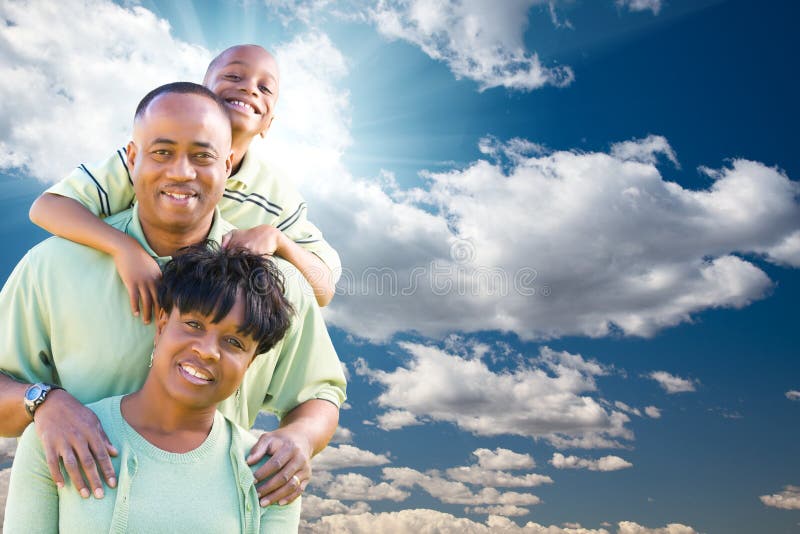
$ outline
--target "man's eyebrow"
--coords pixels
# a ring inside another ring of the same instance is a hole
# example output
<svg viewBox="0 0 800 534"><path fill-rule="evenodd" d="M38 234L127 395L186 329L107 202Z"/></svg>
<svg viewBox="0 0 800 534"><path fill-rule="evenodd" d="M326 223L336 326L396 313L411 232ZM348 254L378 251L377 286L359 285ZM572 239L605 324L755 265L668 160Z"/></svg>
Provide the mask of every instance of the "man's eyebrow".
<svg viewBox="0 0 800 534"><path fill-rule="evenodd" d="M177 142L171 139L167 138L157 138L151 142L150 145L158 144L162 144L177 145Z"/></svg>
<svg viewBox="0 0 800 534"><path fill-rule="evenodd" d="M209 149L215 152L218 152L215 148L212 143L208 142L194 141L193 143L192 141L192 146L197 147Z"/></svg>

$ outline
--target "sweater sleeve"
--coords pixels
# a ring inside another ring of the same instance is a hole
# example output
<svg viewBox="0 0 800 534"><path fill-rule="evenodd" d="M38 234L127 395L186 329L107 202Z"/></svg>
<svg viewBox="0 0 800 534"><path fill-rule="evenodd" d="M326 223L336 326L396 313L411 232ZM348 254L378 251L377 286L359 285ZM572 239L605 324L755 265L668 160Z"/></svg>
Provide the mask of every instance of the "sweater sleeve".
<svg viewBox="0 0 800 534"><path fill-rule="evenodd" d="M44 451L33 424L30 424L21 436L11 473L3 529L4 534L50 533L57 534L59 526L59 498L56 486L50 476L45 457Z"/></svg>

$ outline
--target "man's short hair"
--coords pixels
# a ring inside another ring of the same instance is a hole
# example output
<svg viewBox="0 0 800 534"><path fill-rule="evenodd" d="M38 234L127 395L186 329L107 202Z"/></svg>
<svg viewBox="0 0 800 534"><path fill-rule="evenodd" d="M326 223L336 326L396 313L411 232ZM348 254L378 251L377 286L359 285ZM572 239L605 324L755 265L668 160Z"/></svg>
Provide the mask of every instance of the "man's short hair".
<svg viewBox="0 0 800 534"><path fill-rule="evenodd" d="M154 99L159 96L165 94L194 94L208 98L217 104L220 110L227 119L228 115L227 110L223 101L214 93L205 86L191 82L173 82L158 87L152 90L143 97L136 108L135 117L136 120L140 119Z"/></svg>
<svg viewBox="0 0 800 534"><path fill-rule="evenodd" d="M266 352L285 336L291 322L292 306L285 297L283 276L270 259L241 248L222 248L211 241L180 249L170 262L165 265L161 282L158 291L158 303L168 315L176 305L181 313L195 312L211 318L213 323L218 323L231 311L238 295L242 296L244 304L244 322L241 326L240 334L252 337L258 344L256 354Z"/></svg>

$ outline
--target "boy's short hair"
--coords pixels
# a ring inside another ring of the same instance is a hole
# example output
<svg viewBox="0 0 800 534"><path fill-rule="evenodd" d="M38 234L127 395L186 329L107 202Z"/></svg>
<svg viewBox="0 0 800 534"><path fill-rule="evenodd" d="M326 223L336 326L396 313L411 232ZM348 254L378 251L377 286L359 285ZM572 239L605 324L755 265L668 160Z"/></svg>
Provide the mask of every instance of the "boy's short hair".
<svg viewBox="0 0 800 534"><path fill-rule="evenodd" d="M161 282L158 289L158 303L168 315L175 306L183 313L197 312L209 317L215 323L221 321L232 309L238 295L242 296L244 304L244 321L239 332L257 341L256 355L267 351L283 338L291 323L292 306L284 296L284 276L267 257L256 254L242 248L222 248L212 242L206 242L181 249L164 267Z"/></svg>
<svg viewBox="0 0 800 534"><path fill-rule="evenodd" d="M144 96L138 105L134 116L136 120L140 119L155 98L164 94L194 94L208 98L216 103L223 114L227 119L228 113L224 103L219 97L205 86L191 82L186 82L182 81L169 83L158 87L152 90Z"/></svg>

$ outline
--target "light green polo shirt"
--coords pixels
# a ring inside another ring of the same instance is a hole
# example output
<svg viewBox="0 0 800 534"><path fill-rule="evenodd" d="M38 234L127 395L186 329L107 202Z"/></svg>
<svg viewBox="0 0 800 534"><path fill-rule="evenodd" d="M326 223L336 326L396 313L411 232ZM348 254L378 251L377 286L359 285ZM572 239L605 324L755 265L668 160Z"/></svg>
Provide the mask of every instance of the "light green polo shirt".
<svg viewBox="0 0 800 534"><path fill-rule="evenodd" d="M59 384L84 404L138 390L144 382L153 345L155 325L144 325L131 311L126 290L118 275L112 258L105 253L53 236L31 249L16 266L0 293L0 371L26 382L50 382ZM289 262L276 258L274 262L285 277L285 295L295 310L288 334L269 352L257 356L245 375L240 396L231 397L219 405L219 410L237 424L250 429L261 408L281 416L309 399L325 399L339 406L345 399L345 380L342 368L309 285L300 273ZM135 207L107 219L108 224L132 236L162 265L171 258L157 256L146 242ZM222 219L217 210L208 238L218 242L233 226Z"/></svg>
<svg viewBox="0 0 800 534"><path fill-rule="evenodd" d="M82 499L69 477L65 475L66 486L58 490L50 476L42 444L32 424L23 434L12 470L3 532L7 534L132 533L184 532L193 534L244 533L290 534L298 531L301 503L300 498L288 505L260 507L252 469L244 460L256 440L249 432L232 424L217 412L209 435L199 447L187 453L170 453L151 444L126 422L120 411L120 396L102 400L89 406L97 415L110 440L119 450L119 455L111 459L119 481L116 488L105 488L104 499Z"/></svg>
<svg viewBox="0 0 800 534"><path fill-rule="evenodd" d="M325 240L320 230L307 219L307 206L302 196L287 180L275 175L267 163L248 151L243 158L239 171L228 178L223 196L218 205L223 217L238 228L250 228L264 224L275 226L296 243L319 257L330 269L336 283L341 273L341 263L338 253ZM125 149L121 148L105 161L95 165L81 164L66 178L50 187L47 192L71 198L79 202L97 216L108 217L132 207L135 199L132 179L127 167Z"/></svg>

